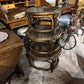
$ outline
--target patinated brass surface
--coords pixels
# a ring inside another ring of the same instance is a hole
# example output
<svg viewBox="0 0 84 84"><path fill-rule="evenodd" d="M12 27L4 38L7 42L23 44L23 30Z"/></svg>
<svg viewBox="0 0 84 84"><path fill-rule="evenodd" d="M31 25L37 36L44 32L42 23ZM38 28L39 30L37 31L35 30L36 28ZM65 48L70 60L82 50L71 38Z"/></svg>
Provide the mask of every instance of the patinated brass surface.
<svg viewBox="0 0 84 84"><path fill-rule="evenodd" d="M44 62L46 62L50 64L50 67L46 68L45 66L45 68L39 67L34 65L34 61L37 61L31 58L29 58L29 61L30 65L36 69L46 71L50 71L50 69L52 73L53 71L57 66L59 62L59 58L56 58L52 60L48 60L44 61L39 60L39 61Z"/></svg>
<svg viewBox="0 0 84 84"><path fill-rule="evenodd" d="M43 42L48 41L54 39L58 39L61 35L62 33L60 29L56 30L57 31L45 32L39 32L41 33L37 32L36 32L31 29L29 31L28 29L26 36L27 34L27 37L33 41L38 42Z"/></svg>
<svg viewBox="0 0 84 84"><path fill-rule="evenodd" d="M52 25L51 29L57 28L58 23L58 19L57 21L58 17L60 17L61 13L60 11L62 11L56 7L42 6L44 7L36 7L30 8L26 10L26 15L28 19L28 22L30 25L29 24L30 28L33 28L31 24L32 22L31 23L32 19L36 18L37 20L38 23L40 19L44 18L45 19L46 17L47 20L51 20L51 27ZM37 24L36 22L35 24Z"/></svg>
<svg viewBox="0 0 84 84"><path fill-rule="evenodd" d="M28 54L30 59L31 58L35 60L45 61L52 60L59 57L61 53L61 48L60 46L59 50L56 51L56 54L52 55L48 55L47 53L46 57L44 54L43 58L41 54L41 56L37 55L39 54L33 53L30 51Z"/></svg>
<svg viewBox="0 0 84 84"><path fill-rule="evenodd" d="M61 53L61 48L59 44L57 43L55 44L51 42L45 42L47 43L42 42L42 43L33 42L32 44L31 42L30 51L27 51L27 56L30 66L31 66L39 70L49 71L49 69L52 73L55 68L56 67L57 67L59 61L59 57ZM35 63L37 61L44 63L44 62L50 65L47 66L45 67L38 66L40 65L36 66Z"/></svg>
<svg viewBox="0 0 84 84"><path fill-rule="evenodd" d="M45 42L40 43L34 42L35 43L31 43L30 50L32 54L37 56L38 57L44 57L42 58L46 57L44 58L48 57L46 58L50 57L48 58L52 57L51 58L55 55L57 54L55 53L58 53L60 49L61 51L61 48L59 44L59 43L48 42L44 43ZM57 57L58 57L59 56L57 56Z"/></svg>
<svg viewBox="0 0 84 84"><path fill-rule="evenodd" d="M58 64L59 58L59 57L61 53L61 47L57 40L59 39L62 33L59 27L58 22L58 18L60 17L61 11L56 7L48 7L44 6L42 7L36 7L30 8L26 10L26 14L28 21L29 25L29 29L26 34L26 36L28 40L30 39L31 41L27 43L30 43L29 47L27 47L27 57L29 61L29 64L33 67L40 70L47 70L45 71L51 70L51 73ZM41 64L40 66L36 66L35 63L37 61L44 63L46 62L47 63L51 66L49 68L48 65L44 67L41 67Z"/></svg>

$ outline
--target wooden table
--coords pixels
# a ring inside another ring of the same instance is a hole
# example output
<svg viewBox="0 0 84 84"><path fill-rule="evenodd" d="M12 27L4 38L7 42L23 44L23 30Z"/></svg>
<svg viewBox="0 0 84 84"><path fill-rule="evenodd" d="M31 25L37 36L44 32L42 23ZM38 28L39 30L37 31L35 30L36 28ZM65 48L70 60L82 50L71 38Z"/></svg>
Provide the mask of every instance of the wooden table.
<svg viewBox="0 0 84 84"><path fill-rule="evenodd" d="M20 56L23 49L23 42L22 41L14 32L7 29L2 29L1 31L0 29L0 33L2 30L3 32L7 32L9 36L8 39L1 43L0 44L0 81L4 82L11 73L13 68L19 63Z"/></svg>

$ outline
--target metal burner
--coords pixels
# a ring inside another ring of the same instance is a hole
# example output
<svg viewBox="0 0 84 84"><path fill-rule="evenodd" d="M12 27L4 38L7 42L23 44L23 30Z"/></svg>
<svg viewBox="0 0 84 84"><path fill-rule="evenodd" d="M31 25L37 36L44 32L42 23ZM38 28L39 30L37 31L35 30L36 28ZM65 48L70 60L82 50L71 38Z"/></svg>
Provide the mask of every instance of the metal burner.
<svg viewBox="0 0 84 84"><path fill-rule="evenodd" d="M30 46L28 47L27 48L27 57L29 61L29 64L33 67L40 70L47 70L45 71L51 70L51 72L53 71L58 64L59 60L59 57L61 53L61 47L59 43L58 44L58 39L59 39L62 33L60 29L59 30L58 19L61 13L60 14L60 10L55 7L48 7L45 6L41 7L36 7L30 8L26 10L26 14L28 19L29 27L29 29L26 34L26 38L32 40L27 43L30 43L30 45L28 44L26 44Z"/></svg>

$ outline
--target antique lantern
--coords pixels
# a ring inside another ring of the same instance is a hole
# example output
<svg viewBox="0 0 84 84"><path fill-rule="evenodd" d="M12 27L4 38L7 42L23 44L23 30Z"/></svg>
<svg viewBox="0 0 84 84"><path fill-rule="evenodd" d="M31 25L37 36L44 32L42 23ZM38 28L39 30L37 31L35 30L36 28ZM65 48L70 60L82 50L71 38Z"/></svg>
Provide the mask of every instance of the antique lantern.
<svg viewBox="0 0 84 84"><path fill-rule="evenodd" d="M45 71L51 70L52 73L54 69L58 64L59 60L59 57L61 53L61 47L58 41L58 40L60 37L62 33L59 27L58 20L59 16L60 18L61 13L60 9L59 9L55 7L51 7L43 6L41 7L35 7L29 8L26 10L26 14L28 21L29 28L26 34L26 39L28 40L27 43L28 41L27 46L28 44L27 51L27 55L29 62L30 65L35 68L41 70L47 70Z"/></svg>

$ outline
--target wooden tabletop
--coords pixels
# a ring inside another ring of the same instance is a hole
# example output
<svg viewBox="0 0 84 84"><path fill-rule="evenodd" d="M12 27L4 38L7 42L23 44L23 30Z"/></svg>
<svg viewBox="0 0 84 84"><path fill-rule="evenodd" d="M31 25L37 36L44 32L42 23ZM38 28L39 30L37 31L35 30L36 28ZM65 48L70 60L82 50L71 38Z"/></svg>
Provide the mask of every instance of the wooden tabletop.
<svg viewBox="0 0 84 84"><path fill-rule="evenodd" d="M4 32L8 33L9 36L8 39L1 43L0 44L0 54L4 52L5 51L7 51L14 48L21 46L23 46L23 43L19 36L17 36L14 32L9 30L10 29L3 29L1 30L0 28L0 32Z"/></svg>

